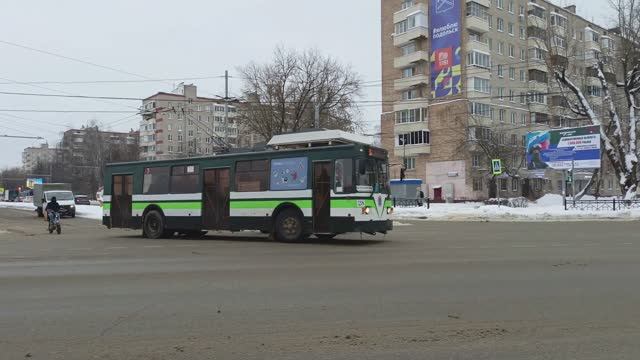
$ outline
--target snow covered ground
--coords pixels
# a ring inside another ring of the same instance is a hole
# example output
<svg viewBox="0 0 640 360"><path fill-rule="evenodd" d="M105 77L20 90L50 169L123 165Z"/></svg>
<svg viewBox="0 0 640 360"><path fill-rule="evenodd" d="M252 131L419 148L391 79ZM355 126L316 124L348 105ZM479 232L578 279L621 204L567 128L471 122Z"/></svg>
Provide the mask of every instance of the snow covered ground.
<svg viewBox="0 0 640 360"><path fill-rule="evenodd" d="M98 206L88 205L76 205L76 216L79 217L100 220L102 219L102 207ZM0 208L6 208L30 211L35 215L35 211L36 207L31 203L13 202L0 202Z"/></svg>
<svg viewBox="0 0 640 360"><path fill-rule="evenodd" d="M486 205L479 203L431 204L431 208L396 208L394 214L395 220L410 219L416 219L438 221L576 221L605 219L624 220L640 220L640 209L617 211L571 210L565 211L561 195L547 195L535 202L531 202L527 208L515 208L493 205ZM585 196L585 200L590 199Z"/></svg>

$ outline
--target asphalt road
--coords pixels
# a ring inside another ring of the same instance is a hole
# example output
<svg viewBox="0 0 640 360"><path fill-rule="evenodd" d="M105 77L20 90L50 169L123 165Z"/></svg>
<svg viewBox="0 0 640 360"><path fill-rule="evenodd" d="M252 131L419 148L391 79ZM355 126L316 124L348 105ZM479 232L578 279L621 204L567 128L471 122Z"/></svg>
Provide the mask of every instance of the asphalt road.
<svg viewBox="0 0 640 360"><path fill-rule="evenodd" d="M109 230L90 220L63 219L63 235L47 235L44 223L26 212L0 209L0 359L429 359L638 359L640 355L640 224L633 222L523 223L444 223L403 221L387 238L353 235L328 242L314 241L298 244L271 243L256 233L216 234L199 239L148 240L131 231Z"/></svg>

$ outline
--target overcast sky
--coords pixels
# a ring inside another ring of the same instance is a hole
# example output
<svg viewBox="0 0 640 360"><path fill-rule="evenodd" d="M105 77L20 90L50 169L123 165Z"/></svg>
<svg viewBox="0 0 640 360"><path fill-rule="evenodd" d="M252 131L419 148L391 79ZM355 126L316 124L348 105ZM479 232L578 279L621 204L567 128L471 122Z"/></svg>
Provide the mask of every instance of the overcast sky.
<svg viewBox="0 0 640 360"><path fill-rule="evenodd" d="M279 45L294 49L316 48L350 65L368 82L380 80L380 0L338 0L306 1L295 0L191 1L143 1L121 0L102 1L70 0L59 1L42 0L38 1L5 1L0 12L0 41L10 42L124 71L114 71L0 43L0 91L101 96L146 97L158 91L171 91L173 81L82 84L16 84L12 82L41 82L137 80L143 79L123 72L140 75L153 79L165 79L222 76L226 69L235 76L237 67L252 61L260 62L269 60L274 48ZM22 96L0 94L0 109L119 111L124 113L76 113L0 112L0 134L43 136L52 145L58 142L61 131L96 120L107 128L122 131L138 128L139 118L132 115L141 102L135 101L91 100ZM0 168L20 165L22 148L37 146L41 141L0 138ZM607 0L576 0L579 14L600 23L604 9L610 17ZM201 95L223 95L224 83L221 78L186 81L197 85ZM363 111L366 121L373 124L379 120L379 107L364 107ZM380 87L368 87L363 96L365 100L380 100ZM232 95L239 95L240 80L231 79ZM573 2L563 1L558 5L566 5Z"/></svg>

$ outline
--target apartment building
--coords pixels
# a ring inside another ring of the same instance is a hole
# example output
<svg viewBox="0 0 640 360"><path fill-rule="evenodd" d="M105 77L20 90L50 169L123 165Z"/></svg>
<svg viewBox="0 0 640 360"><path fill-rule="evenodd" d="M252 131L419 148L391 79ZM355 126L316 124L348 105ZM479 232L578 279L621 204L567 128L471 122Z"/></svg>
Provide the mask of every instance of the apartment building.
<svg viewBox="0 0 640 360"><path fill-rule="evenodd" d="M58 149L48 147L50 146L46 143L38 147L28 147L23 150L22 157L22 165L25 172L29 173L33 172L36 167L40 164L48 164L52 162L55 158Z"/></svg>
<svg viewBox="0 0 640 360"><path fill-rule="evenodd" d="M382 144L392 155L391 175L397 179L403 166L406 170L406 177L423 179L425 193L435 200L478 200L494 196L498 187L504 196L538 196L546 192L561 192L563 174L553 170L531 173L523 166L516 176L506 176L494 181L489 174L490 160L477 144L477 139L499 134L497 141L522 150L502 162L523 165L525 136L528 131L588 125L587 119L577 117L569 112L551 71L552 66L565 66L573 75L580 75L581 85L599 113L603 113L601 88L592 66L598 59L615 57L615 33L577 16L575 6L562 7L543 0L382 0L382 90L383 106L381 118ZM601 195L615 194L614 175L607 164L603 164L605 179ZM582 172L576 176L577 187L589 180L588 172ZM605 75L615 77L616 70L610 61Z"/></svg>
<svg viewBox="0 0 640 360"><path fill-rule="evenodd" d="M168 159L205 155L214 153L226 145L236 146L238 142L238 129L236 120L237 110L236 105L230 105L219 99L198 96L196 85L182 85L172 93L159 92L143 100L143 118L140 125L140 157L145 160ZM227 115L225 120L225 105Z"/></svg>

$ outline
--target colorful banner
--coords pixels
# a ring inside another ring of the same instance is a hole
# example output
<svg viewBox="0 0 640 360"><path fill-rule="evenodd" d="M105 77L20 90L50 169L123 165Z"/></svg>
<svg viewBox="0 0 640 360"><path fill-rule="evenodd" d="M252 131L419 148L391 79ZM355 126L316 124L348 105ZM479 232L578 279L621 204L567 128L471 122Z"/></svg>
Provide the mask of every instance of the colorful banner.
<svg viewBox="0 0 640 360"><path fill-rule="evenodd" d="M600 168L601 144L600 131L599 126L589 126L585 127L531 132L527 134L526 140L527 160L527 168L530 170L537 170L549 168L554 169L567 170L572 168L572 162L575 169L589 169Z"/></svg>
<svg viewBox="0 0 640 360"><path fill-rule="evenodd" d="M461 0L432 0L430 3L429 19L430 23L431 47L431 70L432 98L438 98L461 93L462 88L461 73L461 58L462 54L461 45Z"/></svg>
<svg viewBox="0 0 640 360"><path fill-rule="evenodd" d="M35 184L43 184L43 179L41 178L27 178L26 183L26 187L30 189L32 189L33 188Z"/></svg>

